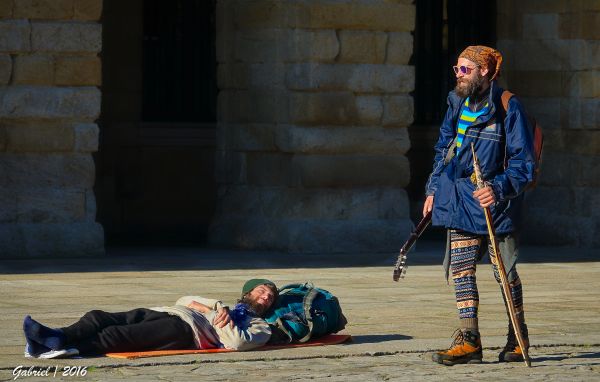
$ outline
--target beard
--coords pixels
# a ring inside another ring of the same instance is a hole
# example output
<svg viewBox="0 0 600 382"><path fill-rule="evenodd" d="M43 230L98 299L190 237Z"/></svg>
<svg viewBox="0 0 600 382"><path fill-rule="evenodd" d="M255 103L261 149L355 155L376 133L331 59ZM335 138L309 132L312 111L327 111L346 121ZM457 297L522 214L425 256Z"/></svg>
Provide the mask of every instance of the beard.
<svg viewBox="0 0 600 382"><path fill-rule="evenodd" d="M458 79L455 89L456 94L461 98L471 97L470 98L476 97L480 94L484 84L485 78L477 73L475 73L472 79L468 80L463 77Z"/></svg>
<svg viewBox="0 0 600 382"><path fill-rule="evenodd" d="M248 305L253 312L258 316L260 317L264 317L265 313L270 309L270 306L267 307L258 303L257 302L250 299L248 295L244 295L239 301L238 299L238 303L242 303Z"/></svg>

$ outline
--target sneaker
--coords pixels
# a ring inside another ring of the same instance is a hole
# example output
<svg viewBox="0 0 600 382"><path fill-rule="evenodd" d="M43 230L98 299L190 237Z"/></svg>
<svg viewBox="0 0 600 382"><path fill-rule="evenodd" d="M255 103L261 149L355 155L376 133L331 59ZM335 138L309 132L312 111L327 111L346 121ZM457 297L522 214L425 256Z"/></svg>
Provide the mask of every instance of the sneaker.
<svg viewBox="0 0 600 382"><path fill-rule="evenodd" d="M68 349L52 350L48 352L40 354L37 358L44 359L68 358L79 355L79 350L74 348L70 348Z"/></svg>
<svg viewBox="0 0 600 382"><path fill-rule="evenodd" d="M510 322L507 337L507 342L503 350L499 354L499 362L524 362L523 352L521 348L518 343L512 324ZM528 329L526 324L521 324L521 332L525 343L526 349L529 349Z"/></svg>
<svg viewBox="0 0 600 382"><path fill-rule="evenodd" d="M432 357L433 361L445 365L451 366L457 364L473 364L482 362L482 347L479 332L472 330L464 330L458 329L454 334L454 339L451 348L446 351L438 352L434 353Z"/></svg>

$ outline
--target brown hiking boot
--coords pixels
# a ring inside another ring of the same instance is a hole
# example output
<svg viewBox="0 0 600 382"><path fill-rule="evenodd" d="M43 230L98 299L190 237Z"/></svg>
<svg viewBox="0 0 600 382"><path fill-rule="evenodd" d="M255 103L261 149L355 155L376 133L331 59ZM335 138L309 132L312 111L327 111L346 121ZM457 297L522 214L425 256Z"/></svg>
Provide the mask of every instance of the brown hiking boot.
<svg viewBox="0 0 600 382"><path fill-rule="evenodd" d="M523 352L521 348L518 343L512 324L509 324L509 329L507 337L507 343L504 348L499 354L499 362L524 362ZM528 330L526 324L521 324L521 331L525 344L527 350L529 347Z"/></svg>
<svg viewBox="0 0 600 382"><path fill-rule="evenodd" d="M434 353L432 357L433 361L445 365L451 366L457 364L467 364L482 363L482 347L479 332L472 330L463 330L459 329L455 332L453 342L450 348L446 351L438 352Z"/></svg>

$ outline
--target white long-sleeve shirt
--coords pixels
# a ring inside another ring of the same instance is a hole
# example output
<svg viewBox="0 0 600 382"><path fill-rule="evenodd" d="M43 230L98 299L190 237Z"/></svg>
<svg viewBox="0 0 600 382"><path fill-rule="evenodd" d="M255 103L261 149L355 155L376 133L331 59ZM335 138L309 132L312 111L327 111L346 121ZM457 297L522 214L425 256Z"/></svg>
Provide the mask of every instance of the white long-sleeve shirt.
<svg viewBox="0 0 600 382"><path fill-rule="evenodd" d="M243 351L252 349L264 345L269 339L271 335L271 330L264 319L257 317L247 316L241 325L232 327L228 324L221 328L213 324L218 309L226 306L221 301L197 296L184 296L177 300L175 306L150 308L153 310L164 312L177 316L189 324L194 332L195 342L199 349L216 348L223 348ZM205 313L201 313L186 306L193 301L195 301L211 308L209 312Z"/></svg>

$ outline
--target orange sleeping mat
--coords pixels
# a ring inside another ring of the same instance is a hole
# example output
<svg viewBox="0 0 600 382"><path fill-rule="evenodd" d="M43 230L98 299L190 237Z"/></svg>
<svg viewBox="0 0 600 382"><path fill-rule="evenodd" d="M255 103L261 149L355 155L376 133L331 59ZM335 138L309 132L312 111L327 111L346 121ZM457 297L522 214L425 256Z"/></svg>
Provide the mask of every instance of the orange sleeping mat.
<svg viewBox="0 0 600 382"><path fill-rule="evenodd" d="M194 354L216 353L233 352L237 350L218 348L212 349L178 350L141 351L137 352L107 353L106 356L112 358L133 359L140 358L179 355ZM336 335L332 334L312 340L305 343L298 343L283 345L266 345L255 349L252 351L261 351L301 347L331 345L340 344L350 340L351 336L346 334Z"/></svg>

